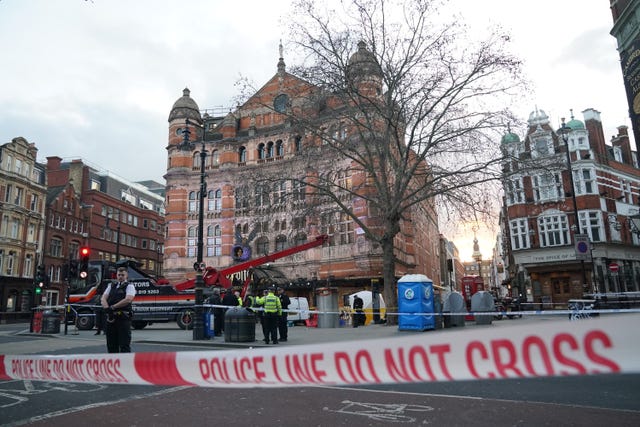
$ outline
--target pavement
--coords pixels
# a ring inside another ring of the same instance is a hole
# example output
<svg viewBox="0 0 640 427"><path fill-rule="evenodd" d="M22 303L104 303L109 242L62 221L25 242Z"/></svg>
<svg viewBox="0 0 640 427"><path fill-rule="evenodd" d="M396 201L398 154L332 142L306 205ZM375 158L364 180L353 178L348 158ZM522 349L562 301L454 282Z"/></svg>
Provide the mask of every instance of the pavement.
<svg viewBox="0 0 640 427"><path fill-rule="evenodd" d="M533 323L553 320L568 321L566 316L546 316L525 316L521 318L497 320L493 320L491 324L478 324L473 321L467 321L464 326L422 331L399 330L398 325L372 324L355 328L350 326L335 328L326 328L299 326L289 327L288 340L277 344L264 344L261 326L257 323L255 331L255 341L239 342L228 340L223 336L217 336L209 339L193 340L193 331L180 329L175 323L157 323L140 330L132 330L132 347L134 352L136 343L179 345L215 350L284 346L293 346L362 340L412 336L416 334L451 334L457 331L481 328L492 328L498 332L508 326L523 326ZM13 335L12 342L3 345L0 354L25 354L42 353L47 350L56 350L73 348L82 353L82 347L92 347L105 341L105 335L95 335L95 330L81 331L69 325L66 335L62 324L60 333L48 334L39 334L29 333L29 324L0 324L0 335Z"/></svg>

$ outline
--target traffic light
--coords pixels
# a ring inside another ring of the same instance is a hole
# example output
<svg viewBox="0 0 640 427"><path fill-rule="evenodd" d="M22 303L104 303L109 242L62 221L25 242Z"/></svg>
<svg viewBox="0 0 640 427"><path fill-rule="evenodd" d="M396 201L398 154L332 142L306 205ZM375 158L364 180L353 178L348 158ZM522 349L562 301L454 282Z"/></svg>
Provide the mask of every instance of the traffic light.
<svg viewBox="0 0 640 427"><path fill-rule="evenodd" d="M78 269L79 273L79 278L83 279L87 278L88 274L88 268L90 251L89 247L81 247L80 250L80 260Z"/></svg>
<svg viewBox="0 0 640 427"><path fill-rule="evenodd" d="M41 265L37 266L36 274L34 279L35 291L36 294L41 294L43 289L45 288L46 280L45 269L44 265Z"/></svg>

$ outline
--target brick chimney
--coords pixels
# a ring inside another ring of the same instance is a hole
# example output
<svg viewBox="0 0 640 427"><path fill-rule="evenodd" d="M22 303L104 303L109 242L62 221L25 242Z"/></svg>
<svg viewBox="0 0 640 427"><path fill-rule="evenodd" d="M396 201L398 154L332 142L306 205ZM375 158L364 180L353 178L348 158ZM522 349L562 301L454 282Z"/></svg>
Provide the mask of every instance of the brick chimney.
<svg viewBox="0 0 640 427"><path fill-rule="evenodd" d="M603 163L607 163L607 154L605 137L600 116L600 112L592 108L588 108L582 112L585 122L585 126L588 132L590 145L598 160Z"/></svg>
<svg viewBox="0 0 640 427"><path fill-rule="evenodd" d="M622 154L622 159L625 164L633 165L632 156L632 152L629 139L627 126L622 125L622 126L617 127L618 135L613 137L611 141L612 146L619 148Z"/></svg>

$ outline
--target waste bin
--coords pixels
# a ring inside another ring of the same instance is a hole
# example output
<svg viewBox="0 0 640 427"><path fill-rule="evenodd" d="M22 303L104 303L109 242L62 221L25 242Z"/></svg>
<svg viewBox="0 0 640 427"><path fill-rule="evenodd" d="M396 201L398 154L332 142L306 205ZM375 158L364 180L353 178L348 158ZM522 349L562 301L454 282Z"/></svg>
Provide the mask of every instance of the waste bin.
<svg viewBox="0 0 640 427"><path fill-rule="evenodd" d="M451 292L444 301L443 308L443 313L459 313L457 314L444 315L444 327L446 328L460 326L465 326L465 314L459 314L462 313L466 313L466 307L463 295L458 292Z"/></svg>
<svg viewBox="0 0 640 427"><path fill-rule="evenodd" d="M47 311L43 313L42 322L42 326L41 333L48 334L55 334L60 333L60 317L59 313L52 311Z"/></svg>
<svg viewBox="0 0 640 427"><path fill-rule="evenodd" d="M483 325L492 324L493 314L480 315L477 313L495 312L495 308L494 299L491 293L484 291L479 291L472 295L471 300L471 309L475 314L475 322L479 325Z"/></svg>
<svg viewBox="0 0 640 427"><path fill-rule="evenodd" d="M433 282L424 275L420 274L404 275L398 282L398 313L399 311L398 326L398 330L420 330L435 329Z"/></svg>
<svg viewBox="0 0 640 427"><path fill-rule="evenodd" d="M242 307L231 307L225 314L224 332L225 342L251 342L255 341L255 326L256 328L255 314Z"/></svg>
<svg viewBox="0 0 640 427"><path fill-rule="evenodd" d="M339 328L338 288L323 287L316 289L317 310L319 310L317 328Z"/></svg>

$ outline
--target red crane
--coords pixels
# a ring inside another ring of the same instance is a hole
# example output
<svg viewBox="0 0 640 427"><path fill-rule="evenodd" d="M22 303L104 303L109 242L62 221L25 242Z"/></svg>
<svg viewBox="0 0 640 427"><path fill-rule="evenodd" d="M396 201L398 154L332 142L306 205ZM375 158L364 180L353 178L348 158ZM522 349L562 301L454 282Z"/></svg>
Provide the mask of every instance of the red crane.
<svg viewBox="0 0 640 427"><path fill-rule="evenodd" d="M243 262L218 270L212 267L206 267L203 273L203 279L205 286L220 286L228 289L232 286L232 282L226 277L232 274L252 268L266 263L273 262L281 258L300 252L323 245L328 239L328 235L319 235L312 241L257 258ZM195 288L195 279L189 279L189 280L179 283L174 286L176 290L181 291ZM243 287L242 297L245 293L249 282L248 278Z"/></svg>

